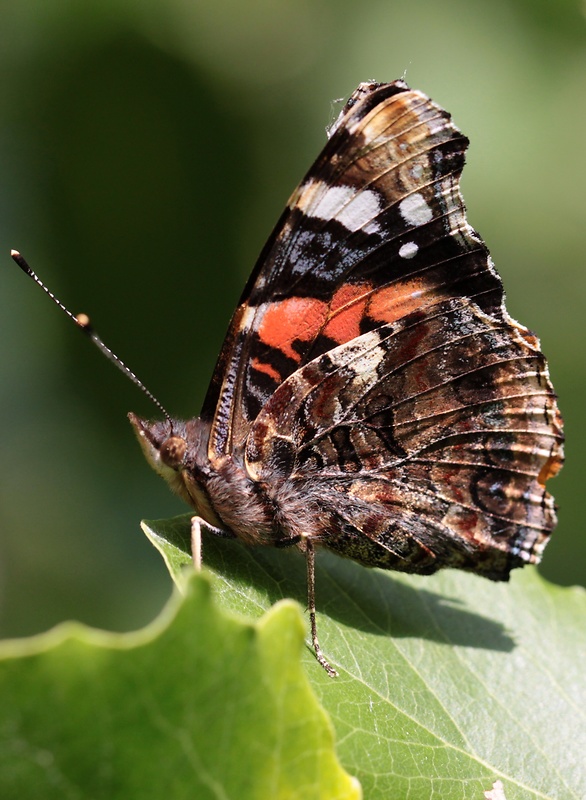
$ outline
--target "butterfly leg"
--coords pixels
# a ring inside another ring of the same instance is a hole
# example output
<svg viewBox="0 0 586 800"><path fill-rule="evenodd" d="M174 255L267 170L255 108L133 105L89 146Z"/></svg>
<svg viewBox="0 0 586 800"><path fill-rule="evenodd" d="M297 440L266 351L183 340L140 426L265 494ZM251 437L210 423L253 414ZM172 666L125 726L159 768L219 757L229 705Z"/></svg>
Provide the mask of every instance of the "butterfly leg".
<svg viewBox="0 0 586 800"><path fill-rule="evenodd" d="M200 571L202 564L202 548L201 525L203 521L200 517L196 516L191 518L191 549L194 571Z"/></svg>
<svg viewBox="0 0 586 800"><path fill-rule="evenodd" d="M191 519L191 551L194 569L196 571L200 571L202 566L202 527L220 538L232 539L236 536L230 531L219 528L212 525L199 516L193 516Z"/></svg>
<svg viewBox="0 0 586 800"><path fill-rule="evenodd" d="M307 588L308 598L307 602L310 619L312 642L316 658L318 662L326 671L332 677L337 677L338 673L328 662L322 652L318 641L317 630L315 604L315 550L310 536L304 536L306 548L305 552L307 569Z"/></svg>

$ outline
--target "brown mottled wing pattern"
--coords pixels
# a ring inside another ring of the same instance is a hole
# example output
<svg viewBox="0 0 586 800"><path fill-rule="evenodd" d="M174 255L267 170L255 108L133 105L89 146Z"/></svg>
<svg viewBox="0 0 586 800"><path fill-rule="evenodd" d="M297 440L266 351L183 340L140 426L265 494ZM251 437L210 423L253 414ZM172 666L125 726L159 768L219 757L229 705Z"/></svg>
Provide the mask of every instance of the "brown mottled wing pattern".
<svg viewBox="0 0 586 800"><path fill-rule="evenodd" d="M505 580L511 568L537 560L556 521L553 501L544 484L561 467L561 422L539 342L521 326L487 314L467 298L456 298L408 314L395 323L386 324L324 354L289 377L267 402L252 428L246 451L247 469L255 481L286 487L282 493L318 499L312 536L326 546L365 564L409 572L430 573L445 565L468 569L496 580Z"/></svg>
<svg viewBox="0 0 586 800"><path fill-rule="evenodd" d="M212 427L208 453L211 461L225 453L241 451L252 422L281 383L313 359L343 343L443 299L466 296L494 318L508 318L502 307L502 286L483 243L467 222L458 184L468 141L451 122L450 115L421 93L398 81L389 84L363 83L351 97L330 132L329 141L294 194L259 259L232 320L201 415Z"/></svg>

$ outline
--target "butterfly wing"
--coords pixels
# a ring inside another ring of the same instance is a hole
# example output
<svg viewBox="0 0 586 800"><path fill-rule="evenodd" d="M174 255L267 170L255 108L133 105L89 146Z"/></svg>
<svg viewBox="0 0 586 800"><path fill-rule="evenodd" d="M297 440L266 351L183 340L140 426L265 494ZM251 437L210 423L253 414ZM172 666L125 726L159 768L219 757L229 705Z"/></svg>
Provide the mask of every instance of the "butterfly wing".
<svg viewBox="0 0 586 800"><path fill-rule="evenodd" d="M287 496L316 498L311 535L328 547L365 564L427 574L445 565L469 569L494 579L506 579L511 568L537 560L556 521L553 501L544 483L562 467L561 422L539 342L521 327L487 314L467 298L456 298L411 313L392 324L386 324L330 351L294 373L278 388L256 419L247 443L246 463L249 474L264 485L282 487L276 500L287 515Z"/></svg>
<svg viewBox="0 0 586 800"><path fill-rule="evenodd" d="M351 97L330 132L330 139L292 198L258 260L233 318L200 416L212 426L208 450L209 460L241 449L253 421L281 383L317 356L362 334L446 298L466 296L493 317L509 319L502 305L503 289L482 241L467 223L458 184L468 141L451 122L450 115L420 92L409 89L401 80L388 84L362 84Z"/></svg>

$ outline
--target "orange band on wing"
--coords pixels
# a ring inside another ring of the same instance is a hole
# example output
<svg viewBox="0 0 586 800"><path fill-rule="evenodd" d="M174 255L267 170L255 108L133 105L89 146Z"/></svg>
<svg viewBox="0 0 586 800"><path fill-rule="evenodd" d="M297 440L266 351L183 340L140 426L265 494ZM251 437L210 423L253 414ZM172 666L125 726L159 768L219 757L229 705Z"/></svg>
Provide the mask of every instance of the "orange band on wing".
<svg viewBox="0 0 586 800"><path fill-rule="evenodd" d="M419 280L413 280L386 287L373 293L371 284L348 284L340 287L334 295L328 308L325 302L314 298L302 297L293 297L269 304L262 319L258 332L259 338L266 346L278 349L287 357L299 363L300 355L293 347L294 341L309 342L322 333L340 345L360 336L360 326L365 314L376 321L388 324L426 305L425 294L429 303L439 299ZM253 368L268 375L276 380L280 380L277 370L266 361L255 360L252 364Z"/></svg>
<svg viewBox="0 0 586 800"><path fill-rule="evenodd" d="M252 370L263 373L267 375L278 383L282 382L282 377L279 373L273 366L268 363L260 361L258 358L253 358L250 365Z"/></svg>
<svg viewBox="0 0 586 800"><path fill-rule="evenodd" d="M355 285L349 284L340 288L334 295L331 302L329 318L324 330L324 334L339 344L348 342L360 335L360 325L368 298L368 294L371 288L370 284Z"/></svg>
<svg viewBox="0 0 586 800"><path fill-rule="evenodd" d="M282 353L296 361L300 361L300 355L292 348L292 342L296 340L303 341L311 341L318 334L324 323L326 316L326 304L322 301L311 298L303 298L293 297L269 305L262 320L258 333L260 338L264 344L279 349Z"/></svg>
<svg viewBox="0 0 586 800"><path fill-rule="evenodd" d="M385 323L391 323L438 300L439 296L434 293L420 280L414 279L386 287L373 294L368 305L367 313L373 320Z"/></svg>

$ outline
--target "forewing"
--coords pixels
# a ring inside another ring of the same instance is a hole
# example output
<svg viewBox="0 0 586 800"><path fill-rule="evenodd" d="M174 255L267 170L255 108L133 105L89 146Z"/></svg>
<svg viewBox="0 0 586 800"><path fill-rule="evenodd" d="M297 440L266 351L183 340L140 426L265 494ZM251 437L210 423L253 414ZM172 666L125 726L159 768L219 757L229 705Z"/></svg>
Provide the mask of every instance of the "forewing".
<svg viewBox="0 0 586 800"><path fill-rule="evenodd" d="M553 500L544 488L546 480L557 473L562 463L562 427L545 361L536 338L520 326L485 314L473 303L461 297L407 315L398 322L382 326L318 358L289 377L266 404L252 428L246 450L247 468L252 478L267 484L296 483L298 492L319 493L326 521L324 544L366 563L417 572L430 572L447 565L473 569L494 578L504 578L512 566L537 559L556 521Z"/></svg>
<svg viewBox="0 0 586 800"><path fill-rule="evenodd" d="M291 199L259 259L232 320L201 415L212 424L209 451L211 457L238 449L264 404L287 377L324 352L438 300L463 296L472 297L481 309L496 317L507 317L502 307L502 286L483 243L466 221L458 184L468 141L451 122L450 115L420 92L410 90L401 80L390 84L362 84L351 97L331 130L328 143Z"/></svg>

